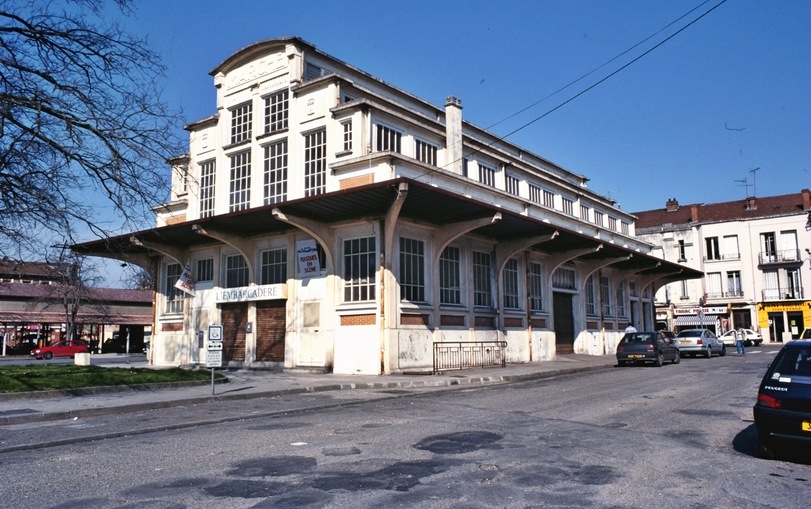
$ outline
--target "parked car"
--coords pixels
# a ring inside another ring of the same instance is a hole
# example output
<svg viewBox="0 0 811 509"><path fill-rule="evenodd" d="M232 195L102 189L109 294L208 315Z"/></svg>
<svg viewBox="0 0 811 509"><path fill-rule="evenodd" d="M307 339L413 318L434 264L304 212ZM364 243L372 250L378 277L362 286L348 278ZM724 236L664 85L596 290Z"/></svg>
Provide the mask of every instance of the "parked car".
<svg viewBox="0 0 811 509"><path fill-rule="evenodd" d="M798 339L811 339L811 328L805 328Z"/></svg>
<svg viewBox="0 0 811 509"><path fill-rule="evenodd" d="M7 355L30 355L30 352L38 347L38 343L36 338L25 338L12 346L7 347Z"/></svg>
<svg viewBox="0 0 811 509"><path fill-rule="evenodd" d="M762 335L750 329L743 329L745 336L744 341L745 346L759 346L763 341ZM719 337L726 346L735 346L736 342L736 337L735 330L730 330Z"/></svg>
<svg viewBox="0 0 811 509"><path fill-rule="evenodd" d="M90 352L86 342L79 340L64 340L48 346L37 348L31 351L30 355L38 359L50 359L54 357L74 357L76 353Z"/></svg>
<svg viewBox="0 0 811 509"><path fill-rule="evenodd" d="M678 349L671 339L666 336L661 330L654 332L642 332L626 333L618 343L616 351L617 361L620 366L637 363L652 363L659 368L666 360L674 364L680 363L680 354Z"/></svg>
<svg viewBox="0 0 811 509"><path fill-rule="evenodd" d="M785 344L774 358L760 384L756 403L753 408L754 419L758 434L758 443L761 455L767 458L775 458L783 455L783 446L805 444L811 449L811 340L794 340Z"/></svg>
<svg viewBox="0 0 811 509"><path fill-rule="evenodd" d="M681 356L689 355L693 356L702 355L709 358L714 354L721 356L726 356L726 349L724 343L721 342L713 332L707 329L688 329L680 331L677 335L675 342L680 352Z"/></svg>

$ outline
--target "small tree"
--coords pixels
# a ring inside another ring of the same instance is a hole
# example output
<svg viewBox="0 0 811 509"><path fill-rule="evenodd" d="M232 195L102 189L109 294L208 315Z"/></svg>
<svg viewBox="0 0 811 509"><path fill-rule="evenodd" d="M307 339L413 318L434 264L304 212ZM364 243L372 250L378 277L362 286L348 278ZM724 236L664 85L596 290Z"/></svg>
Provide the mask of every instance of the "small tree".
<svg viewBox="0 0 811 509"><path fill-rule="evenodd" d="M73 231L91 231L102 237L120 227L140 227L151 214L149 207L163 200L168 189L166 160L182 151L175 131L181 120L160 100L160 84L164 70L158 56L140 39L124 32L117 24L105 21L101 15L105 2L98 0L6 0L0 4L0 252L9 252L25 240L51 231L61 238ZM116 0L117 7L124 16L130 13L130 0ZM32 253L41 257L41 240Z"/></svg>

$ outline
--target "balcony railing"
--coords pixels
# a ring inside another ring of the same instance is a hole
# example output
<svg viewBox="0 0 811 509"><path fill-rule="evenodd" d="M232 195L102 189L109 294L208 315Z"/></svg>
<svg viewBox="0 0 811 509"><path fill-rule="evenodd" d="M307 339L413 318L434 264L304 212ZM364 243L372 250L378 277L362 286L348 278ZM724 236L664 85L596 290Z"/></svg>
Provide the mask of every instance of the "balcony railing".
<svg viewBox="0 0 811 509"><path fill-rule="evenodd" d="M707 300L717 299L743 298L743 289L736 289L723 292L707 292Z"/></svg>
<svg viewBox="0 0 811 509"><path fill-rule="evenodd" d="M786 250L783 250L771 252L760 252L758 256L759 264L763 265L768 264L789 263L793 262L800 263L803 261L800 255L799 249L790 249Z"/></svg>
<svg viewBox="0 0 811 509"><path fill-rule="evenodd" d="M793 289L781 288L770 288L762 290L762 300L765 301L790 300L795 300L804 299L804 292L802 287Z"/></svg>

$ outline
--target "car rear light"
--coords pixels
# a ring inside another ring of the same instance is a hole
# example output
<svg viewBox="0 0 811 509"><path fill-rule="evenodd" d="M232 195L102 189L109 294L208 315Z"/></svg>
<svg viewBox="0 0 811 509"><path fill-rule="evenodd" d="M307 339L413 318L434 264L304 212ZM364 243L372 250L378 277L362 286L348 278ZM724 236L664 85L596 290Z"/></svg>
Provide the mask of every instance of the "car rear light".
<svg viewBox="0 0 811 509"><path fill-rule="evenodd" d="M624 349L625 348L621 345L618 345L617 348L617 352L622 352Z"/></svg>
<svg viewBox="0 0 811 509"><path fill-rule="evenodd" d="M695 344L700 345L702 345L703 344L702 339L698 338L700 339L697 339L697 343Z"/></svg>
<svg viewBox="0 0 811 509"><path fill-rule="evenodd" d="M647 345L646 350L649 351L653 351L655 349L654 345L649 345L651 344Z"/></svg>
<svg viewBox="0 0 811 509"><path fill-rule="evenodd" d="M757 406L761 406L769 408L782 408L782 403L779 399L769 395L762 393L758 393Z"/></svg>

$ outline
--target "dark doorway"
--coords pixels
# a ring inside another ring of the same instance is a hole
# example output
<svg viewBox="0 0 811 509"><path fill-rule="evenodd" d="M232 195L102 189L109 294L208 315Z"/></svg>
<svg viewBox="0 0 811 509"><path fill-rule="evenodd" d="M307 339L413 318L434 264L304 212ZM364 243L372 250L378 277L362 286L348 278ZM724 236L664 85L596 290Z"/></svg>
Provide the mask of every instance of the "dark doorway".
<svg viewBox="0 0 811 509"><path fill-rule="evenodd" d="M556 292L553 295L553 309L554 329L556 337L556 353L561 354L570 354L574 352L573 346L574 342L574 327L573 304L573 298L571 294Z"/></svg>
<svg viewBox="0 0 811 509"><path fill-rule="evenodd" d="M245 361L246 339L247 313L247 304L243 303L236 303L234 304L221 304L221 308L223 331L223 361Z"/></svg>
<svg viewBox="0 0 811 509"><path fill-rule="evenodd" d="M256 361L284 362L285 348L286 316L286 301L263 301L256 304L257 320Z"/></svg>
<svg viewBox="0 0 811 509"><path fill-rule="evenodd" d="M787 316L789 327L789 329L791 332L792 339L798 339L802 333L804 328L803 311L796 311L794 312L787 312Z"/></svg>
<svg viewBox="0 0 811 509"><path fill-rule="evenodd" d="M770 323L769 327L772 341L777 342L782 342L783 334L785 330L785 326L782 313L769 313L768 318Z"/></svg>

